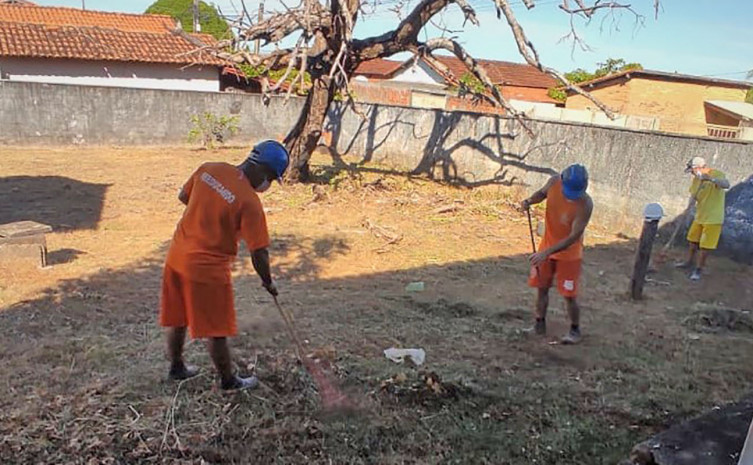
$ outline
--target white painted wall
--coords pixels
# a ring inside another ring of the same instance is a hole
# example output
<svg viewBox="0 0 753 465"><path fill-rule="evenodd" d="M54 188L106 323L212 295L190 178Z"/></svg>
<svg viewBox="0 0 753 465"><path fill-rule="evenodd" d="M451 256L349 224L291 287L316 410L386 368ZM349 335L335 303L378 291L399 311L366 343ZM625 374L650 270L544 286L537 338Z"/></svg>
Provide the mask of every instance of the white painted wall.
<svg viewBox="0 0 753 465"><path fill-rule="evenodd" d="M441 76L433 70L421 60L419 60L411 66L400 72L388 81L414 83L429 84L444 87L445 83Z"/></svg>
<svg viewBox="0 0 753 465"><path fill-rule="evenodd" d="M181 70L181 65L141 63L29 58L0 58L0 79L16 81L136 88L218 92L220 88L220 68L209 66L192 66Z"/></svg>

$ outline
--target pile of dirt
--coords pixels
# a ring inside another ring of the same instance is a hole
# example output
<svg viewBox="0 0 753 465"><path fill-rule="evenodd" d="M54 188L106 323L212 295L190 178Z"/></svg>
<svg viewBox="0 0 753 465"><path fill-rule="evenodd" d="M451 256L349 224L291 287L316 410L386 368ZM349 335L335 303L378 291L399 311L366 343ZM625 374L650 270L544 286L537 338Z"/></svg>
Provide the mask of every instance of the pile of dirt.
<svg viewBox="0 0 753 465"><path fill-rule="evenodd" d="M726 331L741 332L753 332L753 318L750 311L727 308L701 303L693 305L692 313L682 321L685 325L697 331L712 332Z"/></svg>
<svg viewBox="0 0 753 465"><path fill-rule="evenodd" d="M389 398L401 402L411 404L427 404L440 403L449 400L457 400L463 393L467 392L467 388L448 382L443 381L437 373L424 371L408 373L399 373L381 383L380 392Z"/></svg>
<svg viewBox="0 0 753 465"><path fill-rule="evenodd" d="M753 263L753 175L745 181L733 187L727 194L724 229L719 248L735 260L749 264Z"/></svg>

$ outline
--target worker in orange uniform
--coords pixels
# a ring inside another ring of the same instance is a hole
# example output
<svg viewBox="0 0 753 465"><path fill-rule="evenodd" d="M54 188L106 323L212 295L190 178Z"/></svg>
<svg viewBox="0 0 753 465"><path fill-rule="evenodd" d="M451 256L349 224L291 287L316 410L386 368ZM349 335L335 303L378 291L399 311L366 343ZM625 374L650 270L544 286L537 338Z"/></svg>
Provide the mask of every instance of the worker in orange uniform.
<svg viewBox="0 0 753 465"><path fill-rule="evenodd" d="M554 176L539 190L522 202L522 207L527 210L533 205L546 201L545 226L544 236L539 246L539 252L530 256L531 269L529 279L529 285L538 289L535 313L535 334L546 335L546 316L549 300L549 291L556 275L558 290L565 300L571 323L570 331L560 341L565 344L575 344L581 341L581 333L579 323L580 313L577 298L583 250L583 234L589 222L593 209L592 199L586 192L588 184L588 173L584 166L577 164L568 167L560 175Z"/></svg>
<svg viewBox="0 0 753 465"><path fill-rule="evenodd" d="M267 190L274 179L280 180L289 164L288 151L277 141L267 140L255 145L246 160L237 166L226 163L203 163L192 175L182 188L179 198L186 208L173 236L164 267L160 319L160 325L166 328L167 350L170 363L169 378L179 380L190 378L198 373L198 368L187 365L182 357L187 328L192 338L208 339L208 350L219 375L221 388L226 390L256 388L259 380L254 376L243 378L233 372L227 338L237 333L231 273L231 266L237 254L239 239L244 240L251 255L253 265L265 289L275 297L278 293L270 272L268 248L270 241L264 211L258 194Z"/></svg>

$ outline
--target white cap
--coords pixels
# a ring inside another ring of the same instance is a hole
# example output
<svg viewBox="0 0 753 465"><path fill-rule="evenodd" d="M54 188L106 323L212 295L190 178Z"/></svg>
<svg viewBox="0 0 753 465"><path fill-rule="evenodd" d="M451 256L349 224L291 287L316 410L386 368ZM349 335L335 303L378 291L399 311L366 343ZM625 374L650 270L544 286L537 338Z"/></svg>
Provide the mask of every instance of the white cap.
<svg viewBox="0 0 753 465"><path fill-rule="evenodd" d="M706 162L704 158L700 157L694 157L689 161L689 166L692 168L701 168L706 166Z"/></svg>
<svg viewBox="0 0 753 465"><path fill-rule="evenodd" d="M685 173L689 173L695 169L702 168L706 166L706 162L704 158L700 157L694 157L688 161L685 168Z"/></svg>

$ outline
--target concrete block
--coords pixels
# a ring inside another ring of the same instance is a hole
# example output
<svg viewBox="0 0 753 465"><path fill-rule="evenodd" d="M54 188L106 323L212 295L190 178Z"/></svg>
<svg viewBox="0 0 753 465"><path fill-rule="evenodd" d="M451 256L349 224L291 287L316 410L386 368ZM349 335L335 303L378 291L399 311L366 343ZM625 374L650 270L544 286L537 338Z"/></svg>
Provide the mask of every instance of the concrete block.
<svg viewBox="0 0 753 465"><path fill-rule="evenodd" d="M46 238L45 234L53 230L50 226L31 221L23 221L0 225L0 261L7 262L18 260L28 261L44 268L47 264L47 251Z"/></svg>

